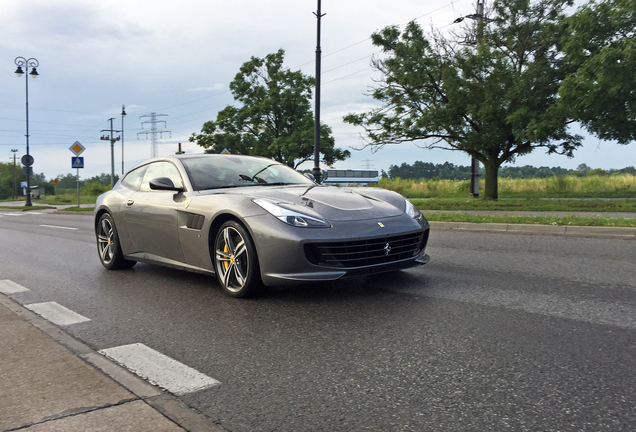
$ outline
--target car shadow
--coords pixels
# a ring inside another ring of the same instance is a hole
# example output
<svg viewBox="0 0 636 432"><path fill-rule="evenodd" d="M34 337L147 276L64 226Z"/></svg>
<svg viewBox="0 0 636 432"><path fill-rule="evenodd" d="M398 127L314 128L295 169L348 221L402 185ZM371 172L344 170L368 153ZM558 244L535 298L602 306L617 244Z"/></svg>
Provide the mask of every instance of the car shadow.
<svg viewBox="0 0 636 432"><path fill-rule="evenodd" d="M241 301L258 302L266 302L270 301L283 302L314 302L347 301L353 299L361 299L393 294L403 289L411 289L415 286L422 286L427 284L427 277L423 274L412 269L330 281L310 282L281 287L264 287L255 295ZM215 276L197 273L150 264L138 263L134 268L115 272L119 277L126 273L128 280L131 276L144 286L159 284L166 284L175 289L192 293L198 292L212 297L226 296L219 284ZM107 272L110 277L116 274Z"/></svg>

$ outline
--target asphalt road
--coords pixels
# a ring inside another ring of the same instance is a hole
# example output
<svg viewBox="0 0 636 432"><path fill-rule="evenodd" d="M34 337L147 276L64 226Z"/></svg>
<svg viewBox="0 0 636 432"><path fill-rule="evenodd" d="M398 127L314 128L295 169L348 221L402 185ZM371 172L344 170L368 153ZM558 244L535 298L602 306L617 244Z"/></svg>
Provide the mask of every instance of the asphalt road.
<svg viewBox="0 0 636 432"><path fill-rule="evenodd" d="M636 422L636 240L632 239L595 238L444 231L432 233L428 251L432 261L424 267L398 273L326 284L312 284L271 292L252 300L236 300L223 294L214 278L142 264L129 271L111 272L99 265L90 216L0 212L0 279L9 279L32 290L10 296L22 304L54 301L92 320L63 328L97 350L140 342L221 382L219 386L182 396L184 402L216 420L229 431L505 431L632 431Z"/></svg>

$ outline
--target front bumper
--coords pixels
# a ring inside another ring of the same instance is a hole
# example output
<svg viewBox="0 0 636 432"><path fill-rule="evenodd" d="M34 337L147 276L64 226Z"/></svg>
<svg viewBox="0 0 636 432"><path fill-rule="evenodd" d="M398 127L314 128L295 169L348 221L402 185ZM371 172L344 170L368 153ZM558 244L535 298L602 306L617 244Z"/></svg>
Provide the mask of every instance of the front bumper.
<svg viewBox="0 0 636 432"><path fill-rule="evenodd" d="M429 225L425 218L416 220L404 215L378 220L368 220L333 223L332 228L308 228L292 227L267 214L245 218L254 240L258 256L262 279L265 284L270 286L294 284L299 282L336 280L342 278L367 275L410 268L427 263L430 258L425 252L428 237ZM422 234L421 245L407 257L403 255L391 255L387 252L388 262L378 262L378 260L362 261L362 265L342 264L330 265L323 262L318 265L309 260L306 253L306 245L373 241L382 243L398 236Z"/></svg>

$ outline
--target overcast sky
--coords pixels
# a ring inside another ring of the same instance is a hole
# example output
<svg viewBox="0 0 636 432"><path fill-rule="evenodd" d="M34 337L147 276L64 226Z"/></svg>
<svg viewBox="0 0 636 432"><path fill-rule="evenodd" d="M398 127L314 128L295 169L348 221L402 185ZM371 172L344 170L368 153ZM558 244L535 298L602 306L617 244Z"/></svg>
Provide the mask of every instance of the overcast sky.
<svg viewBox="0 0 636 432"><path fill-rule="evenodd" d="M200 153L203 149L187 141L191 134L200 131L204 121L215 119L218 111L233 102L228 86L242 64L253 56L262 57L281 48L286 51L285 66L314 76L316 42L316 0L235 0L231 1L173 0L2 0L0 19L0 109L0 153L6 162L13 156L11 149L18 149L18 158L26 152L25 127L25 76L19 78L14 74L16 57L36 58L40 62L38 79L29 79L30 152L35 159L34 172L43 173L49 178L76 172L71 167L71 145L77 140L86 147L82 178L110 172L110 142L100 140L101 130L110 128L109 118L114 118L114 129L122 129L121 106L127 106L124 124L125 170L150 157L151 143L144 133L151 127L140 117L155 112L163 115L158 130L168 130L158 142L159 156L175 152L180 141L187 153ZM370 42L370 34L388 25L402 25L415 18L424 27L434 26L449 29L454 19L474 12L474 0L366 0L326 1L322 3L322 96L321 120L333 128L337 147L351 149L352 157L334 167L356 169L369 167L387 170L391 164L412 163L416 161L469 165L469 157L463 153L422 149L412 145L389 146L373 154L369 149L357 151L362 145L359 128L341 123L346 113L367 111L375 106L373 99L366 95L379 75L370 68L370 57L378 51ZM594 168L621 168L636 164L636 144L624 146L587 137L583 148L571 159L561 156L547 156L542 149L518 159L514 165L555 166L574 168L582 162ZM115 144L115 173L121 173L122 150L120 141Z"/></svg>

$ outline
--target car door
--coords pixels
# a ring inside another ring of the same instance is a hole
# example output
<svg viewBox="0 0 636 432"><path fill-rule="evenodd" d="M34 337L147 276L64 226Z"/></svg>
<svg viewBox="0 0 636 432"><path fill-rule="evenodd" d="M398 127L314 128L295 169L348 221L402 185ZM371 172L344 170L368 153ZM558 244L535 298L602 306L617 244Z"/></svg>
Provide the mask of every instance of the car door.
<svg viewBox="0 0 636 432"><path fill-rule="evenodd" d="M124 214L125 224L134 245L135 253L146 253L149 259L159 257L184 263L184 256L178 238L178 230L177 207L183 196L181 192L157 190L150 189L149 181L161 177L166 177L172 180L173 184L178 187L183 187L183 182L176 166L167 161L157 161L148 165L138 190L129 197L125 205Z"/></svg>

